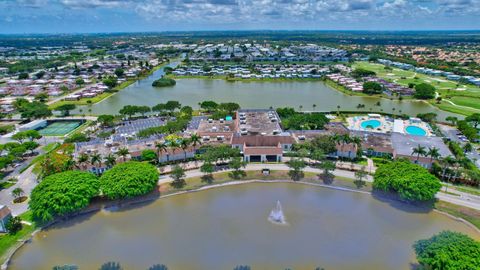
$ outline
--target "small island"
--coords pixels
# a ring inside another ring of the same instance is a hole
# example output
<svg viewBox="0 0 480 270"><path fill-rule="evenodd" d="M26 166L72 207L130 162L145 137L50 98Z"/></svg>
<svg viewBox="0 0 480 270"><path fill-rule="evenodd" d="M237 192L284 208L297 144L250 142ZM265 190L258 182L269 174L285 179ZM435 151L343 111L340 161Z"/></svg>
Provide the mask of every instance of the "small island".
<svg viewBox="0 0 480 270"><path fill-rule="evenodd" d="M160 87L173 86L177 83L176 82L175 80L170 78L163 77L154 81L153 80L152 86L155 87Z"/></svg>

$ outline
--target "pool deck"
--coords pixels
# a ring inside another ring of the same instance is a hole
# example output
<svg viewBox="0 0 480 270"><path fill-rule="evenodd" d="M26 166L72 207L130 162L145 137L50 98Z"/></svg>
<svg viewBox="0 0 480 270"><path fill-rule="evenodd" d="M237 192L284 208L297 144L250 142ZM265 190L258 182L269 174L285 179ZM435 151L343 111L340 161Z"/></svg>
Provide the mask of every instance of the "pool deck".
<svg viewBox="0 0 480 270"><path fill-rule="evenodd" d="M354 131L366 131L370 132L383 133L385 134L394 132L408 135L421 136L434 136L433 132L430 126L426 123L416 118L412 118L407 120L399 119L393 119L388 117L382 116L374 116L374 117L365 115L367 116L356 116L347 118L348 128ZM425 131L425 135L415 134L409 134L406 129L410 126L417 127ZM361 124L367 121L380 121L380 127L366 128Z"/></svg>

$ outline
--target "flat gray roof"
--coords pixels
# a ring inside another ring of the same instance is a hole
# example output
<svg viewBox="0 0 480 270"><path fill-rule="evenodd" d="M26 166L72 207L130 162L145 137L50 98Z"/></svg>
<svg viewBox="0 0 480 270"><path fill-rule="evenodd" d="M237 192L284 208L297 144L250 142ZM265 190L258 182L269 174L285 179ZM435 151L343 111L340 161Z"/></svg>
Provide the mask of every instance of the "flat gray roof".
<svg viewBox="0 0 480 270"><path fill-rule="evenodd" d="M399 133L392 133L392 145L396 153L396 154L410 156L412 155L413 148L417 147L419 145L428 148L426 149L435 147L439 149L439 152L442 157L453 155L440 137L416 136L403 134Z"/></svg>

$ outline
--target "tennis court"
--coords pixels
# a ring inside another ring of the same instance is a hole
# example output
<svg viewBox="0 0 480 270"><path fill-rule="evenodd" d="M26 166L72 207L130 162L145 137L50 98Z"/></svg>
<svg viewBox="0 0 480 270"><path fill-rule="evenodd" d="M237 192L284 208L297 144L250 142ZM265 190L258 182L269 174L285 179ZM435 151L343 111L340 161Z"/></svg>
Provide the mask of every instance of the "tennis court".
<svg viewBox="0 0 480 270"><path fill-rule="evenodd" d="M80 121L61 121L57 122L50 123L45 127L39 130L39 134L46 136L62 136L72 131L82 124L81 123Z"/></svg>

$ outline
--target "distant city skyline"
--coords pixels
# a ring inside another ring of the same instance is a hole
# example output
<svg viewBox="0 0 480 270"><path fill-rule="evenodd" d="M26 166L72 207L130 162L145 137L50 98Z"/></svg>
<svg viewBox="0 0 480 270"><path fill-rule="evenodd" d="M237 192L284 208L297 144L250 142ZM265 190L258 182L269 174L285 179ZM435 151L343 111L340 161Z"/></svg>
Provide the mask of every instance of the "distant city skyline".
<svg viewBox="0 0 480 270"><path fill-rule="evenodd" d="M185 31L208 30L383 30L480 30L480 24L480 0L345 0L178 0L9 0L0 2L0 34L42 33L79 33L124 32Z"/></svg>

